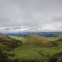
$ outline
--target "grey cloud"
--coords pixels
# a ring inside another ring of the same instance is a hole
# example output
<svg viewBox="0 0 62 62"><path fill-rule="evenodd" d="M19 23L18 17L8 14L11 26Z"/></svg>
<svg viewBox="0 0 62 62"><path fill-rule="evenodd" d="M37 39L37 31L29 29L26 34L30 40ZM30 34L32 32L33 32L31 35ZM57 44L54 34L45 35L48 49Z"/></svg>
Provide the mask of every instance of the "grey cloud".
<svg viewBox="0 0 62 62"><path fill-rule="evenodd" d="M53 21L58 22L62 22L62 16L58 17L56 17L52 18Z"/></svg>
<svg viewBox="0 0 62 62"><path fill-rule="evenodd" d="M62 24L61 19L62 21L62 0L0 0L0 26L19 26L23 25L27 26L25 25L39 27L39 26L43 26L45 24L52 24L50 23L54 24L53 23L57 24L57 20L60 24L60 21Z"/></svg>

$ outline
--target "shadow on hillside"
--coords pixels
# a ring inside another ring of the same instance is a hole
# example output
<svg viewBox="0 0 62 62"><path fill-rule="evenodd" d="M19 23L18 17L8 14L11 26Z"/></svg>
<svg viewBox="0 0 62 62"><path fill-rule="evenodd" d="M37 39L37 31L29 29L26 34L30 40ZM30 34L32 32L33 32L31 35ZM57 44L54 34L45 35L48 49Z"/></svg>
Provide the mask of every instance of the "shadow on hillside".
<svg viewBox="0 0 62 62"><path fill-rule="evenodd" d="M52 56L49 60L49 62L62 62L62 51L61 53L57 53Z"/></svg>

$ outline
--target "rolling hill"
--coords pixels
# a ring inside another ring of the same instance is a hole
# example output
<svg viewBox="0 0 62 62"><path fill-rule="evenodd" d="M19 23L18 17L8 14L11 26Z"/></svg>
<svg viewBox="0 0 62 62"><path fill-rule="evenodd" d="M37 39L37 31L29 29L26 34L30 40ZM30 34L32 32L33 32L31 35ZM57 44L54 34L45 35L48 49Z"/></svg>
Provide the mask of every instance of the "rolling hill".
<svg viewBox="0 0 62 62"><path fill-rule="evenodd" d="M3 59L5 59L4 62L6 61L11 62L18 62L16 61L23 62L48 62L50 60L51 61L57 56L55 54L59 52L59 53L62 52L62 38L59 37L59 38L55 40L54 41L54 38L52 42L51 39L49 41L48 37L41 36L37 35L32 35L34 34L30 35L26 36L27 37L15 36L9 36L1 34L0 35L0 48L1 52L0 53L1 57L3 54L3 56L7 56L7 60L6 58ZM2 62L4 60L2 59L0 58ZM4 47L4 50L1 50L1 49L3 49ZM59 42L61 43L58 43Z"/></svg>
<svg viewBox="0 0 62 62"><path fill-rule="evenodd" d="M10 38L10 37L6 35L0 34L0 44L2 44L12 48L13 46L14 48L17 47L22 44L22 42L16 39L12 38Z"/></svg>
<svg viewBox="0 0 62 62"><path fill-rule="evenodd" d="M23 46L27 46L28 48L28 46L33 47L50 47L57 46L57 42L55 41L51 41L46 37L33 34L23 37L19 36L9 36L12 38L22 41Z"/></svg>

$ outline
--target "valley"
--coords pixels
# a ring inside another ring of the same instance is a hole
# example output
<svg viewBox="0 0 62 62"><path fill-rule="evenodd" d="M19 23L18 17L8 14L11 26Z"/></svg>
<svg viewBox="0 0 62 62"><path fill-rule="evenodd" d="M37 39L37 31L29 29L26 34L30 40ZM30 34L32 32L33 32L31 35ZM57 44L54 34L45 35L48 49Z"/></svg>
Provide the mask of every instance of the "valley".
<svg viewBox="0 0 62 62"><path fill-rule="evenodd" d="M8 62L12 61L13 62L51 62L51 61L55 62L56 61L57 62L56 58L57 59L59 60L59 58L58 59L56 55L58 54L58 58L59 57L61 57L59 54L62 53L62 36L61 35L56 37L52 36L54 37L50 37L40 36L36 34L33 34L29 35L22 37L24 36L15 36L11 35L13 36L10 35L10 36L2 34L0 34L0 51L1 49L0 55L1 56L3 55L2 59L0 56L0 59L0 61L3 62L8 61ZM3 60L4 58L4 61Z"/></svg>

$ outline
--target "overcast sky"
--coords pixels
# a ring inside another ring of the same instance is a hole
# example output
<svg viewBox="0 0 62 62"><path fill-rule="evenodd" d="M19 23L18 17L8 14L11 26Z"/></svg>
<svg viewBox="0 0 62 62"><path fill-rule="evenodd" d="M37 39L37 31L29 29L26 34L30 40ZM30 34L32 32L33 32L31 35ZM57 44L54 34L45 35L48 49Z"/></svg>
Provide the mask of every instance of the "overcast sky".
<svg viewBox="0 0 62 62"><path fill-rule="evenodd" d="M0 0L0 27L9 27L7 26L12 27L10 26L14 27L21 26L26 26L39 27L43 29L44 30L62 30L62 0Z"/></svg>

